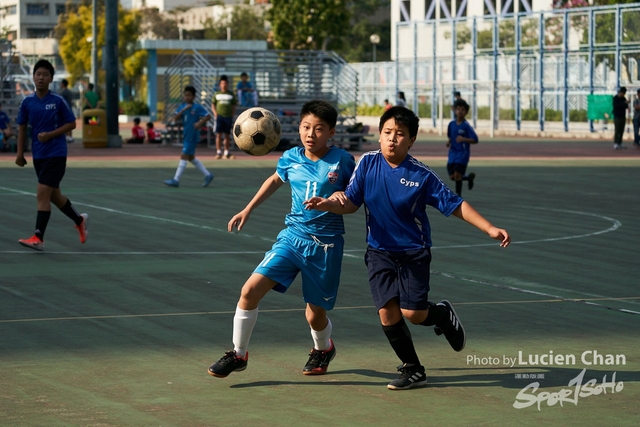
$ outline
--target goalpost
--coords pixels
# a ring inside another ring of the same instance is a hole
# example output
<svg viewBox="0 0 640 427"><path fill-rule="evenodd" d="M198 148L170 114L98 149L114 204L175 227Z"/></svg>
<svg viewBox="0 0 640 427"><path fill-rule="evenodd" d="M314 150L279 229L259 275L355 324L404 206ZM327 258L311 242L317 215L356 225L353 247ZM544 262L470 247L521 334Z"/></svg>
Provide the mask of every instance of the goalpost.
<svg viewBox="0 0 640 427"><path fill-rule="evenodd" d="M494 138L495 124L495 111L497 102L496 95L496 82L491 80L447 80L439 82L439 107L438 111L439 125L439 134L441 137L444 133L445 122L444 124L445 98L453 100L453 95L449 96L445 96L445 87L450 88L451 95L455 91L460 91L463 99L465 98L465 94L470 94L472 97L472 102L467 101L469 104L473 114L477 114L478 104L477 100L478 96L478 92L482 92L488 96L489 115L489 131L490 137Z"/></svg>

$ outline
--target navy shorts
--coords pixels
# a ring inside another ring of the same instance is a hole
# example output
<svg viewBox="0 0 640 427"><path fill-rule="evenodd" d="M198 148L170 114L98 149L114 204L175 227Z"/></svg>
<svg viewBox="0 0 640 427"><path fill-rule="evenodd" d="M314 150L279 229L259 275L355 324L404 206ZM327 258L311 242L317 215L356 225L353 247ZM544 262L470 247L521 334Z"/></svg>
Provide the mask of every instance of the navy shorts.
<svg viewBox="0 0 640 427"><path fill-rule="evenodd" d="M232 125L232 119L231 117L227 117L217 116L215 129L215 133L225 134L229 134L231 133Z"/></svg>
<svg viewBox="0 0 640 427"><path fill-rule="evenodd" d="M67 157L48 157L50 158L33 159L34 168L38 178L38 183L54 188L58 188L66 170L66 165Z"/></svg>
<svg viewBox="0 0 640 427"><path fill-rule="evenodd" d="M451 176L456 172L460 173L461 175L465 175L467 167L467 164L459 163L448 163L447 166L448 175Z"/></svg>
<svg viewBox="0 0 640 427"><path fill-rule="evenodd" d="M428 301L431 254L429 248L399 252L383 251L368 247L365 257L365 263L368 269L370 289L377 311L391 300L397 297L400 308L412 310L424 310L428 308Z"/></svg>

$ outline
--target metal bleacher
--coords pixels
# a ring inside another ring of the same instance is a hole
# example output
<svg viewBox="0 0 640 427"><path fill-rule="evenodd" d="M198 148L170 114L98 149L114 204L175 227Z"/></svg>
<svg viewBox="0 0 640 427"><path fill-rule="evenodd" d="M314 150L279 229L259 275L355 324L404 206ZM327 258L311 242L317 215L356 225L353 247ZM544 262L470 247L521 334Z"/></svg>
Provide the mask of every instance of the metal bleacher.
<svg viewBox="0 0 640 427"><path fill-rule="evenodd" d="M181 52L166 69L164 79L164 115L165 119L171 116L181 102L183 90L186 85L193 85L200 97L201 103L211 114L211 100L221 75L228 75L230 87L233 91L242 71L251 75L251 81L259 94L259 106L270 110L280 118L283 128L283 141L289 140L292 145L297 144L298 113L305 102L314 99L326 100L339 110L339 119L333 143L349 149L360 149L368 132L352 132L356 127L356 109L358 97L358 73L335 52L329 51L287 51L277 50L253 51L213 52L189 49ZM236 113L240 114L245 108L238 107Z"/></svg>
<svg viewBox="0 0 640 427"><path fill-rule="evenodd" d="M31 78L30 70L20 53L14 50L10 41L4 40L0 40L0 79L1 83L0 98L2 109L11 119L10 127L12 125L13 135L12 140L8 141L10 146L15 147L15 143L17 135L17 130L15 127L15 122L20 104L25 95L35 90ZM30 147L28 146L24 148L28 151Z"/></svg>

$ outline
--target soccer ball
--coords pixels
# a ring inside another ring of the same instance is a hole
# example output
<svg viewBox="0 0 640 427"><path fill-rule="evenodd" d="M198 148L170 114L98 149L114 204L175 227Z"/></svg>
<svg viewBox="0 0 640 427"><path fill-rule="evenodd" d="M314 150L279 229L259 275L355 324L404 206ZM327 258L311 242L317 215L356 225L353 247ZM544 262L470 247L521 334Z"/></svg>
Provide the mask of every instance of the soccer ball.
<svg viewBox="0 0 640 427"><path fill-rule="evenodd" d="M270 111L266 109L257 107L245 110L236 120L233 127L233 137L238 147L248 154L257 156L261 156L267 154L275 149L280 141L281 133L281 125L277 117Z"/></svg>

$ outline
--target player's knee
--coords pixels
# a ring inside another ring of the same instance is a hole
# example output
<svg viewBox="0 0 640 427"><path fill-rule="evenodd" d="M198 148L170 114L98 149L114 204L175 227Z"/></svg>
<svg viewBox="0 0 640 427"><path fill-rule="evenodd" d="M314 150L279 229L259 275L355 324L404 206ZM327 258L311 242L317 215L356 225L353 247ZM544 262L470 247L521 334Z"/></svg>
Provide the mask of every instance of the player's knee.
<svg viewBox="0 0 640 427"><path fill-rule="evenodd" d="M426 319L428 311L426 310L404 310L403 308L402 313L407 320L413 324L419 325L420 324Z"/></svg>

